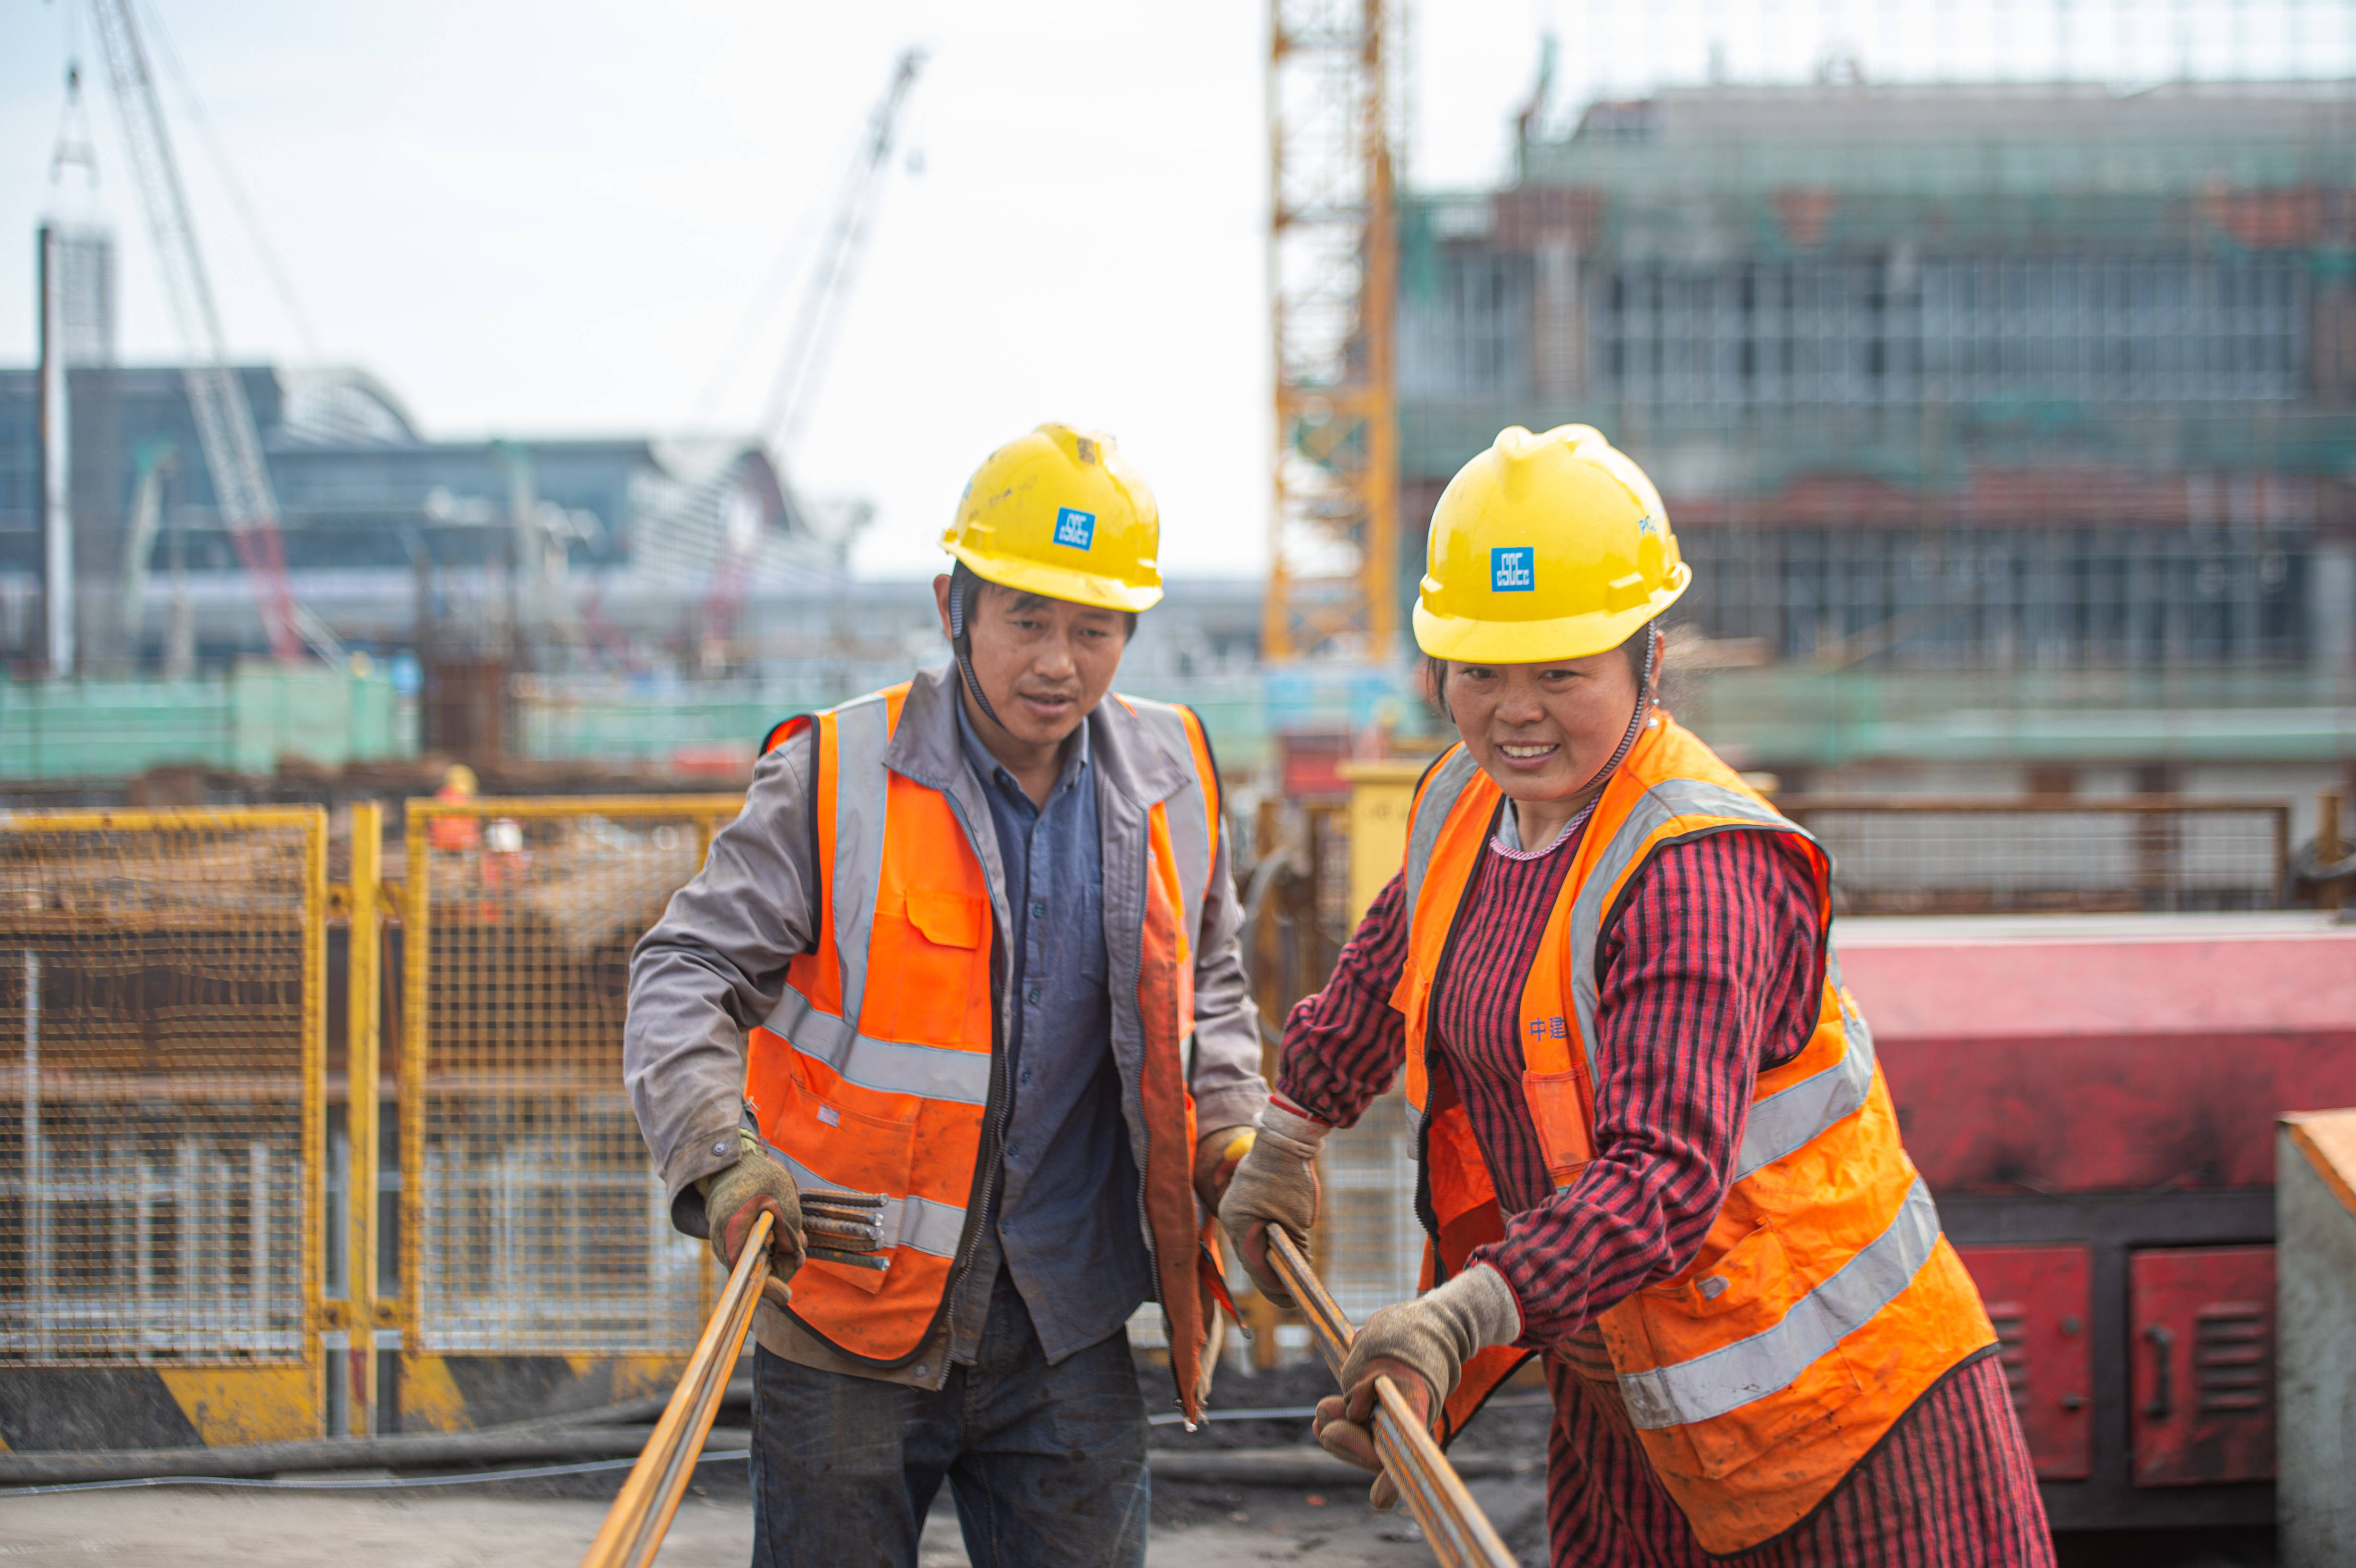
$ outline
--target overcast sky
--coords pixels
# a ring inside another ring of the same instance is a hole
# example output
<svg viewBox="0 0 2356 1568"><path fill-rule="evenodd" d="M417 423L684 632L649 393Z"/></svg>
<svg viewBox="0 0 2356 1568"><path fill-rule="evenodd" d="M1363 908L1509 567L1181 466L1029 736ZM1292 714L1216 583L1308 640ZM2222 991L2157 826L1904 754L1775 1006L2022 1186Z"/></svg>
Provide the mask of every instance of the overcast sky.
<svg viewBox="0 0 2356 1568"><path fill-rule="evenodd" d="M870 572L926 571L966 474L991 448L1046 418L1113 432L1162 498L1165 568L1187 573L1255 573L1263 562L1269 418L1264 293L1266 0L810 4L405 0L398 6L150 0L330 359L359 365L388 382L429 436L749 430L764 406L794 296L764 293L778 261L826 211L853 138L905 46L930 51L819 409L791 455L801 485L819 496L865 496L878 510L859 561ZM2284 4L2262 39L2250 25L2263 0L1664 0L1638 8L1587 0L1422 0L1411 20L1412 178L1429 187L1488 183L1505 169L1508 119L1529 91L1544 32L1564 35L1562 115L1590 93L1703 76L1713 42L1735 76L1792 76L1830 44L1856 51L1876 75L2075 73L2149 80L2193 56L2260 72L2349 54L2350 5ZM33 357L32 229L46 209L84 208L79 172L48 180L68 54L82 58L104 209L118 227L124 358L177 357L86 13L72 0L0 0L0 364ZM230 339L241 358L307 357L167 70L165 101Z"/></svg>

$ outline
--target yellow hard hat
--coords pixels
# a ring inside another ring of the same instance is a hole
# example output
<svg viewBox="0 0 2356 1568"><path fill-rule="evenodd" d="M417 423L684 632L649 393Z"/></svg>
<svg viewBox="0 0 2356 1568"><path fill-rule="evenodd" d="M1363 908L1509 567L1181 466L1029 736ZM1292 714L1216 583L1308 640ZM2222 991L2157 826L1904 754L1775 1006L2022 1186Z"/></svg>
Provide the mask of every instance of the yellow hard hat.
<svg viewBox="0 0 2356 1568"><path fill-rule="evenodd" d="M478 794L479 786L477 775L471 768L464 764L454 764L445 770L442 787L470 798Z"/></svg>
<svg viewBox="0 0 2356 1568"><path fill-rule="evenodd" d="M1537 435L1520 427L1508 428L1456 475L1437 503L1428 538L1428 565L1412 620L1419 646L1432 656L1475 663L1526 663L1582 657L1614 648L1677 600L1691 581L1656 490L1639 467L1590 426L1568 424Z"/></svg>
<svg viewBox="0 0 2356 1568"><path fill-rule="evenodd" d="M1157 560L1159 524L1156 502L1143 480L1120 459L1110 437L1049 422L991 453L969 481L953 523L943 534L943 546L976 574L995 584L1103 609L1133 612L1149 609L1163 595Z"/></svg>

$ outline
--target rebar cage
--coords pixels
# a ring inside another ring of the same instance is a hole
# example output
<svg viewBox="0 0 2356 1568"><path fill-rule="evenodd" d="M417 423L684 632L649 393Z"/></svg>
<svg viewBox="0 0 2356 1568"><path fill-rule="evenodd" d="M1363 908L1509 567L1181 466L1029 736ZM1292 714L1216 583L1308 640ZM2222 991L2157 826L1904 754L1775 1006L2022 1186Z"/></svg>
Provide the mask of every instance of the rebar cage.
<svg viewBox="0 0 2356 1568"><path fill-rule="evenodd" d="M705 1248L675 1231L623 1087L621 1045L629 957L635 943L702 864L713 834L741 809L740 795L410 802L407 818L404 1000L400 1041L405 1354L610 1355L684 1353L694 1344L718 1284Z"/></svg>
<svg viewBox="0 0 2356 1568"><path fill-rule="evenodd" d="M319 1293L328 820L320 806L265 809L14 813L0 821L0 1365L316 1365Z"/></svg>

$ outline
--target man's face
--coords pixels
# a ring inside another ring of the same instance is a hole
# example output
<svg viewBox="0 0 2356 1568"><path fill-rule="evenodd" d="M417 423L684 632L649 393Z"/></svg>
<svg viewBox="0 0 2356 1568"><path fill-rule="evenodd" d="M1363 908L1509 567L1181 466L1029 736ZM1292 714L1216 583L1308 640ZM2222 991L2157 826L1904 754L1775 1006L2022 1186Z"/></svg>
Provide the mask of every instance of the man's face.
<svg viewBox="0 0 2356 1568"><path fill-rule="evenodd" d="M1075 731L1108 691L1126 643L1127 624L1121 613L984 583L971 600L968 627L974 676L1004 729L1019 741L1033 746L1056 747ZM948 632L950 576L936 578L936 596L944 633Z"/></svg>

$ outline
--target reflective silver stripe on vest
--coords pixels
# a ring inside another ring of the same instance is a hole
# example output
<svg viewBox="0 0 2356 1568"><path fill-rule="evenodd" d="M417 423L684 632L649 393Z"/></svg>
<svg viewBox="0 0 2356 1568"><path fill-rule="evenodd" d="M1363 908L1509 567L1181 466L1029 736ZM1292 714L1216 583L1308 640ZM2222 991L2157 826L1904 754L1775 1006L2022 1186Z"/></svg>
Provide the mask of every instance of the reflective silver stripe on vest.
<svg viewBox="0 0 2356 1568"><path fill-rule="evenodd" d="M1876 1065L1870 1030L1841 989L1837 955L1828 956L1826 982L1836 992L1843 1021L1847 1050L1841 1061L1805 1079L1752 1104L1733 1179L1739 1181L1769 1164L1800 1149L1839 1121L1857 1112L1868 1099Z"/></svg>
<svg viewBox="0 0 2356 1568"><path fill-rule="evenodd" d="M1467 784L1479 769L1469 752L1460 744L1436 766L1413 810L1404 865L1405 891L1408 913L1415 912L1439 836Z"/></svg>
<svg viewBox="0 0 2356 1568"><path fill-rule="evenodd" d="M962 1233L966 1212L963 1208L915 1196L887 1200L879 1215L879 1225L889 1245L902 1246L945 1258L953 1258ZM830 1181L764 1139L763 1147L787 1170L800 1189L856 1190L846 1184Z"/></svg>
<svg viewBox="0 0 2356 1568"><path fill-rule="evenodd" d="M1173 850L1183 891L1184 929L1190 948L1199 943L1203 905L1210 878L1215 846L1209 837L1208 801L1202 792L1201 776L1183 717L1171 705L1142 699L1126 698L1128 704L1153 739L1182 766L1192 787L1164 803Z"/></svg>
<svg viewBox="0 0 2356 1568"><path fill-rule="evenodd" d="M882 763L890 738L888 708L882 693L848 702L834 710L837 720L835 850L829 876L834 934L841 977L842 1019L854 1028L862 1014L873 921L880 883L887 807L888 774Z"/></svg>
<svg viewBox="0 0 2356 1568"><path fill-rule="evenodd" d="M788 984L782 999L763 1025L850 1082L866 1089L980 1105L987 1104L991 1054L880 1040L861 1034L846 1020L815 1008Z"/></svg>
<svg viewBox="0 0 2356 1568"><path fill-rule="evenodd" d="M1597 997L1596 949L1607 902L1622 876L1657 830L1679 816L1730 817L1804 836L1795 825L1748 795L1722 785L1693 779L1670 778L1654 785L1640 796L1583 881L1571 912L1569 934L1572 999L1592 1082L1601 1082L1594 1013Z"/></svg>
<svg viewBox="0 0 2356 1568"><path fill-rule="evenodd" d="M1925 1183L1918 1176L1890 1227L1837 1271L1796 1303L1775 1327L1685 1361L1617 1378L1629 1418L1640 1428L1655 1430L1713 1419L1788 1387L1849 1334L1863 1327L1907 1288L1931 1256L1942 1232L1934 1203Z"/></svg>

